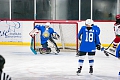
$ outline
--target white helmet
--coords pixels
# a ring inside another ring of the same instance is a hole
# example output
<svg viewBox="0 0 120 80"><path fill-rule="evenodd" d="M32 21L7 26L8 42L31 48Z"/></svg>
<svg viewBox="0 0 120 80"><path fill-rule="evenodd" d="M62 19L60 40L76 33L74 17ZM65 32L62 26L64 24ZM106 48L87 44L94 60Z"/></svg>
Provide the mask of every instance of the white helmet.
<svg viewBox="0 0 120 80"><path fill-rule="evenodd" d="M93 20L91 19L87 19L85 22L85 24L91 25L94 24Z"/></svg>
<svg viewBox="0 0 120 80"><path fill-rule="evenodd" d="M46 26L50 26L50 23L48 22L44 25Z"/></svg>

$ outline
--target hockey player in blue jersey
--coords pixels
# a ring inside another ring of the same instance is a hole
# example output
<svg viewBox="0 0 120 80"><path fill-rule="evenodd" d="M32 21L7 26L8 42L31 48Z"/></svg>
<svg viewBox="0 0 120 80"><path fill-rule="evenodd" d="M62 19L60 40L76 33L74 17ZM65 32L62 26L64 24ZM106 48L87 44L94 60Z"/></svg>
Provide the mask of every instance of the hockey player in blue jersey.
<svg viewBox="0 0 120 80"><path fill-rule="evenodd" d="M40 42L42 46L42 48L40 48L40 52L41 54L44 53L48 52L48 54L51 50L52 49L48 47L48 41L52 42L54 45L56 49L56 52L59 53L60 51L58 47L57 46L57 45L53 39L53 38L57 38L57 40L60 36L55 32L54 33L54 29L50 27L50 23L48 22L44 25L37 25L33 28L35 29L30 32L30 36L34 37L34 35L36 35L39 31L39 29L41 33L40 34L40 38L41 42Z"/></svg>
<svg viewBox="0 0 120 80"><path fill-rule="evenodd" d="M96 25L93 24L93 25L96 29L97 34L100 35L100 28Z"/></svg>
<svg viewBox="0 0 120 80"><path fill-rule="evenodd" d="M78 69L77 73L79 76L79 73L81 73L83 62L84 64L84 59L86 54L88 53L88 57L89 61L90 69L89 73L93 73L93 68L94 58L96 51L96 47L99 51L101 47L99 38L100 30L98 27L93 24L93 20L89 19L88 18L85 22L85 26L82 26L78 34L78 39L82 42L80 44L78 54L79 52L79 57L80 57L78 61L79 66Z"/></svg>
<svg viewBox="0 0 120 80"><path fill-rule="evenodd" d="M115 56L119 59L120 59L120 44L119 42L117 49L116 47L116 52ZM118 76L119 80L120 80L120 72L119 70Z"/></svg>
<svg viewBox="0 0 120 80"><path fill-rule="evenodd" d="M118 58L119 60L120 58L120 44L119 42L117 47L116 45L116 48L115 53L110 53L112 52L105 51L105 53L108 53ZM118 76L118 80L120 80L120 72L119 70Z"/></svg>
<svg viewBox="0 0 120 80"><path fill-rule="evenodd" d="M120 43L116 49L116 57L120 59Z"/></svg>
<svg viewBox="0 0 120 80"><path fill-rule="evenodd" d="M96 34L99 36L100 35L100 28L96 25L92 24L92 26L94 26L94 28L96 28ZM79 56L79 50L76 55ZM99 41L99 42L101 42ZM99 38L99 37L98 37ZM99 40L99 39L98 40ZM96 40L95 40L96 41Z"/></svg>

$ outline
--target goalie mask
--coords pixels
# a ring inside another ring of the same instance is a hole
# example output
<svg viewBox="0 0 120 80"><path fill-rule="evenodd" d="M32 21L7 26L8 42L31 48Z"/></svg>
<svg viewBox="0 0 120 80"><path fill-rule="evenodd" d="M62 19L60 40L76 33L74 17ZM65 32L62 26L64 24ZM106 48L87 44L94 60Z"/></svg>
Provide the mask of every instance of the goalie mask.
<svg viewBox="0 0 120 80"><path fill-rule="evenodd" d="M46 30L48 30L50 26L50 23L48 21L45 25Z"/></svg>
<svg viewBox="0 0 120 80"><path fill-rule="evenodd" d="M48 21L45 25L46 28L49 28L50 24Z"/></svg>

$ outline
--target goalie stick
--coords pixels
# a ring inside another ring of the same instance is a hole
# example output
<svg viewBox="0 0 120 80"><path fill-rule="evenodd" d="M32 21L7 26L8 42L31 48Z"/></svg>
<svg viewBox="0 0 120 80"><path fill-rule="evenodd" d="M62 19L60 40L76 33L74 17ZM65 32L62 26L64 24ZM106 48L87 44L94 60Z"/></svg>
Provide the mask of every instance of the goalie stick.
<svg viewBox="0 0 120 80"><path fill-rule="evenodd" d="M32 52L36 55L38 53L34 50L33 46L34 40L32 37L31 42L30 48Z"/></svg>

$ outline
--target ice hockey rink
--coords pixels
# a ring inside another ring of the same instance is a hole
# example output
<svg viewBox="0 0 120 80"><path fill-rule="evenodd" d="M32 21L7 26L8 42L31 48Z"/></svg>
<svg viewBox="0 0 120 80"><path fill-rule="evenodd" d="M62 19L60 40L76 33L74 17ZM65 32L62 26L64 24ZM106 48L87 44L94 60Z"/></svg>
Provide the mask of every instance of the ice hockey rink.
<svg viewBox="0 0 120 80"><path fill-rule="evenodd" d="M6 63L4 67L3 71L10 75L12 78L12 80L118 80L118 72L120 69L120 60L119 60L113 56L106 57L103 52L99 51L97 51L95 58L94 68L94 72L93 75L91 75L87 72L89 72L89 68L88 59L86 55L85 61L82 72L80 76L77 76L76 73L78 66L78 61L79 57L75 57L76 52L60 52L59 55L50 54L40 55L42 54L35 55L32 53L29 47L30 46L0 46L1 50L0 51L1 52L0 54L3 55L6 60Z"/></svg>

